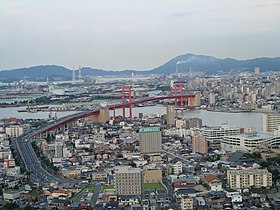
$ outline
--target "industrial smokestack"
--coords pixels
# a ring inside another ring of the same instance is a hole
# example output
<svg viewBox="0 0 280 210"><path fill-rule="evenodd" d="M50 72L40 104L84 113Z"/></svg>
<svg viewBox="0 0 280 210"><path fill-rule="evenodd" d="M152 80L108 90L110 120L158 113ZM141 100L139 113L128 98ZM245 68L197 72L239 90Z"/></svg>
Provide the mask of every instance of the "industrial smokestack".
<svg viewBox="0 0 280 210"><path fill-rule="evenodd" d="M72 83L75 83L75 69L73 65L72 76Z"/></svg>
<svg viewBox="0 0 280 210"><path fill-rule="evenodd" d="M178 78L178 63L176 63L176 78Z"/></svg>

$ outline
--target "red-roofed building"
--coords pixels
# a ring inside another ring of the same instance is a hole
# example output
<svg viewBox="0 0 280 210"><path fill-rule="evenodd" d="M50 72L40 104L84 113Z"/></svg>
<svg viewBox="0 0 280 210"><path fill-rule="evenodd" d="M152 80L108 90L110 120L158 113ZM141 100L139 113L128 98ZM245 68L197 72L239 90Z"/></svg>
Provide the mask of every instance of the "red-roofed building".
<svg viewBox="0 0 280 210"><path fill-rule="evenodd" d="M67 197L69 196L69 194L66 190L60 189L62 190L54 190L51 195L54 197L64 196Z"/></svg>
<svg viewBox="0 0 280 210"><path fill-rule="evenodd" d="M211 191L221 191L222 189L222 185L221 180L217 177L211 174L210 174L204 177L204 179L206 184L207 184L211 187Z"/></svg>
<svg viewBox="0 0 280 210"><path fill-rule="evenodd" d="M193 183L191 183L189 182L184 180L176 179L175 181L174 179L173 185L174 191L176 191L180 189L186 189L193 188L197 185Z"/></svg>

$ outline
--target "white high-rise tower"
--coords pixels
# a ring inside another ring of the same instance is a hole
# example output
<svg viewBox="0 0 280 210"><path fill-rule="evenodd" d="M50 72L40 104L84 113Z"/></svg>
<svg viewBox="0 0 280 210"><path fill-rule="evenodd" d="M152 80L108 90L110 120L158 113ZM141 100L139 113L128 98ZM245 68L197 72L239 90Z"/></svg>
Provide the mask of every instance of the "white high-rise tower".
<svg viewBox="0 0 280 210"><path fill-rule="evenodd" d="M79 82L82 78L81 71L81 66L79 66L78 77Z"/></svg>

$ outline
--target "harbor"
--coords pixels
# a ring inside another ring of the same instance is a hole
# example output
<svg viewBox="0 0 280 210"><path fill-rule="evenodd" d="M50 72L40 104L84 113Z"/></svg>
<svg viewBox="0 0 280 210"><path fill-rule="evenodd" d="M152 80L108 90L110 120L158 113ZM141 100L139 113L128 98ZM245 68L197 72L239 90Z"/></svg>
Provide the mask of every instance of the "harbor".
<svg viewBox="0 0 280 210"><path fill-rule="evenodd" d="M83 107L83 109L79 107L75 107L61 106L54 107L44 106L39 106L37 107L27 107L24 109L16 110L19 112L27 112L31 113L44 112L58 112L79 111L83 111L84 109Z"/></svg>

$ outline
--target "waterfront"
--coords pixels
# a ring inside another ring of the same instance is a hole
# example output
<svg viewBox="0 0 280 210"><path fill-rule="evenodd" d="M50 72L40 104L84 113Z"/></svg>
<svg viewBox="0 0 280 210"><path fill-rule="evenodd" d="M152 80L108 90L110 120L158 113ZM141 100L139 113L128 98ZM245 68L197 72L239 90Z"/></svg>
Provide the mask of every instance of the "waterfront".
<svg viewBox="0 0 280 210"><path fill-rule="evenodd" d="M14 107L4 108L0 108L0 119L10 118L12 117L24 119L32 119L30 118L37 119L48 119L50 114L49 112L38 112L34 113L26 112L18 112L18 110L24 110L28 107L25 106L21 106L23 107ZM59 118L67 116L73 114L78 113L78 111L65 111L61 112L56 112L57 117ZM62 105L47 105L45 106L54 107L62 107Z"/></svg>
<svg viewBox="0 0 280 210"><path fill-rule="evenodd" d="M262 129L262 113L250 112L235 113L221 112L213 112L205 110L184 110L182 113L179 109L176 114L184 118L195 118L193 117L201 118L203 121L203 125L212 126L218 126L222 124L227 122L228 124L240 126L246 128L250 127L254 127L257 131L261 131ZM139 107L134 107L133 110L133 116L136 117L141 113L145 115L152 114L166 114L166 107L158 105L159 106ZM116 115L121 115L122 111L121 109L120 109L116 111ZM126 111L126 116L129 116L129 112L127 108Z"/></svg>
<svg viewBox="0 0 280 210"><path fill-rule="evenodd" d="M250 127L254 127L258 131L262 131L262 113L255 113L251 112L237 113L215 112L208 111L204 110L192 110L188 111L184 110L182 113L179 109L177 112L178 116L182 116L184 118L188 118L197 117L203 119L203 125L213 126L217 126L227 122L232 125L235 125L247 128ZM29 113L27 112L19 112L16 110L23 110L27 107L12 107L10 108L0 108L0 119L8 118L13 117L25 119L31 118L42 119L48 119L50 113L46 112ZM160 114L158 115L166 114L166 107L159 105L158 106L138 107L133 107L133 116L135 117L139 116L139 113L143 113L144 115L155 114ZM68 111L64 112L57 112L57 117L59 118L76 113L78 111ZM122 111L120 108L116 112L117 115L121 115ZM129 116L129 112L126 108L126 116ZM111 117L113 115L112 110L110 113Z"/></svg>

